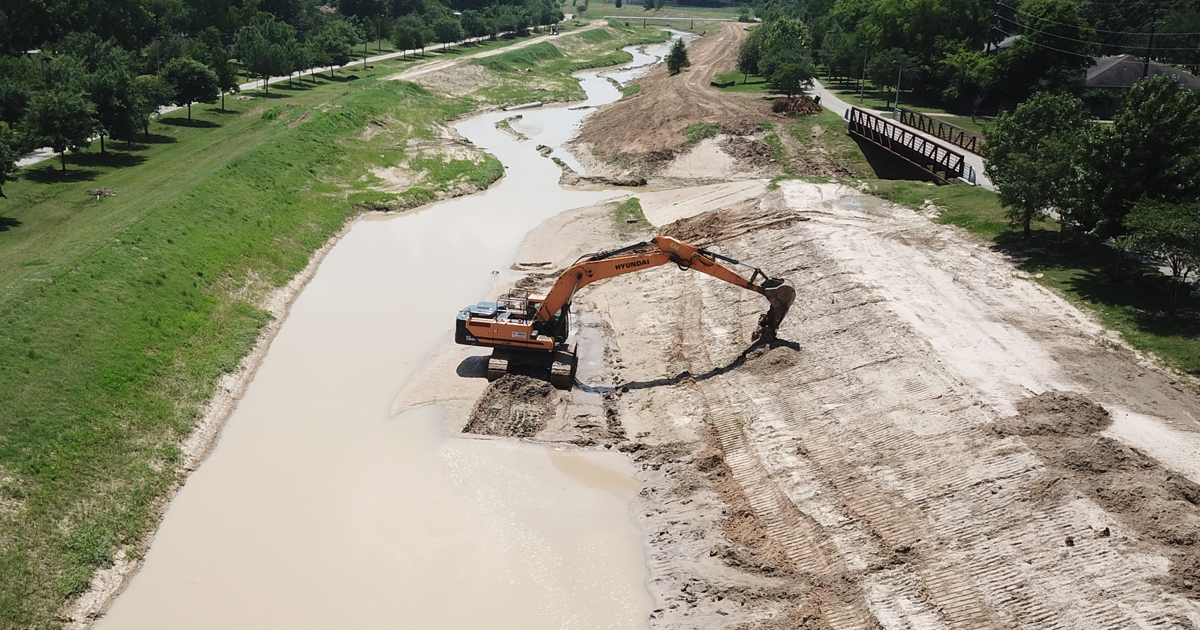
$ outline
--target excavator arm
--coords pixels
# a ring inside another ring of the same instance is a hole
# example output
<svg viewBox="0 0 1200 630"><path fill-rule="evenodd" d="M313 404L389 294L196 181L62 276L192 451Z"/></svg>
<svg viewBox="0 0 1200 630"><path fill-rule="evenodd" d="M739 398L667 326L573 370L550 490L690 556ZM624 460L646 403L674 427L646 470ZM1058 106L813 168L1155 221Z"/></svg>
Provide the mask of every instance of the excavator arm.
<svg viewBox="0 0 1200 630"><path fill-rule="evenodd" d="M771 309L761 317L755 338L772 339L795 298L795 290L789 281L769 277L759 269L736 260L683 242L668 236L658 236L648 241L611 251L585 257L566 270L560 277L538 309L534 319L540 322L550 322L552 317L571 302L575 293L581 288L599 280L673 263L685 270L689 269L710 275L735 285L764 295L768 300ZM753 271L748 279L727 265L745 266Z"/></svg>

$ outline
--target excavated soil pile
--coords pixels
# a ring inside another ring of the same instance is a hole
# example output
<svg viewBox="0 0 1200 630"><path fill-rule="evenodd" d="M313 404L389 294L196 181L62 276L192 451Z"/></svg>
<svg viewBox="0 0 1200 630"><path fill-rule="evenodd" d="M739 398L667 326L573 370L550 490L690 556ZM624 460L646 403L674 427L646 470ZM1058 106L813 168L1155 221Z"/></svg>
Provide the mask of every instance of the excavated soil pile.
<svg viewBox="0 0 1200 630"><path fill-rule="evenodd" d="M521 375L509 374L490 384L475 405L463 432L484 435L524 438L531 438L544 428L554 412L554 389L549 383Z"/></svg>
<svg viewBox="0 0 1200 630"><path fill-rule="evenodd" d="M999 434L1020 436L1047 466L1047 483L1033 498L1055 503L1069 500L1073 491L1084 493L1120 521L1095 531L1095 537L1109 537L1128 527L1127 533L1165 545L1164 555L1171 559L1170 575L1165 580L1169 586L1185 592L1200 591L1200 486L1166 469L1157 461L1136 449L1099 434L1112 424L1108 411L1077 394L1065 392L1047 392L1017 404L1018 416L997 422L995 429ZM1063 544L1074 546L1075 540L1069 537Z"/></svg>

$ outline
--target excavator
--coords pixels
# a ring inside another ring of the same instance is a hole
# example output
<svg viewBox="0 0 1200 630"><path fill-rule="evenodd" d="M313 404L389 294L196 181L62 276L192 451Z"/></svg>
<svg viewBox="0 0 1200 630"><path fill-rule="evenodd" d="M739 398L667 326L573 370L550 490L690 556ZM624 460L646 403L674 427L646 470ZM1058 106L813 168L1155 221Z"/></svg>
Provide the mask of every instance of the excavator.
<svg viewBox="0 0 1200 630"><path fill-rule="evenodd" d="M610 251L583 256L563 272L547 295L536 295L514 290L497 302L481 302L463 309L457 316L455 340L459 344L494 348L486 370L489 382L498 379L515 366L549 371L550 381L555 388L569 390L574 382L577 361L575 343L568 343L571 301L578 290L599 280L673 263L681 269L698 271L761 294L767 298L771 308L760 319L754 339L772 340L795 298L795 288L789 280L768 277L761 269L715 252L688 244L668 236L657 236L652 239ZM745 267L752 271L748 279L730 266Z"/></svg>

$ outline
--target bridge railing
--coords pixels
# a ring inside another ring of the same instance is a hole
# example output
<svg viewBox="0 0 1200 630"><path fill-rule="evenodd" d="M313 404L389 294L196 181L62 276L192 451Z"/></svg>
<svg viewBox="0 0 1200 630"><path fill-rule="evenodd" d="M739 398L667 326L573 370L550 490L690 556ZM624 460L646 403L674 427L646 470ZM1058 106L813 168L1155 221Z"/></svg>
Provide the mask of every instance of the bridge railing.
<svg viewBox="0 0 1200 630"><path fill-rule="evenodd" d="M986 140L985 136L913 110L901 107L899 121L903 124L907 125L946 141L972 153L981 154L983 144Z"/></svg>
<svg viewBox="0 0 1200 630"><path fill-rule="evenodd" d="M929 172L933 177L944 183L949 183L965 176L967 166L963 155L937 142L915 133L905 126L857 108L850 108L846 116L849 133L867 140Z"/></svg>

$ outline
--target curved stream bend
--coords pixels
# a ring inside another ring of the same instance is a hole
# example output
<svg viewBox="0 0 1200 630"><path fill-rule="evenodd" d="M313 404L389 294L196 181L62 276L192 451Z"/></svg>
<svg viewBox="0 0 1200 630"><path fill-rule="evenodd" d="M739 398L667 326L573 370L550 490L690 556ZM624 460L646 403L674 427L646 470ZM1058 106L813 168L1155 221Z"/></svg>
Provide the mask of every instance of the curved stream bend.
<svg viewBox="0 0 1200 630"><path fill-rule="evenodd" d="M438 406L419 408L393 418L387 414L394 395L450 331L455 311L486 293L494 270L507 268L525 234L554 214L611 198L617 191L567 191L558 186L559 168L534 150L539 143L560 149L589 111L561 107L522 112L521 131L532 139L520 143L493 126L506 112L484 114L458 124L458 132L505 163L508 176L487 192L395 216L372 216L356 224L328 255L295 304L215 448L170 505L141 570L97 626L102 629L313 628L644 628L651 606L641 534L627 512L636 487L628 461L614 453L566 453L527 443L463 438L447 432ZM609 81L590 71L579 75L591 106L614 101L621 95Z"/></svg>

